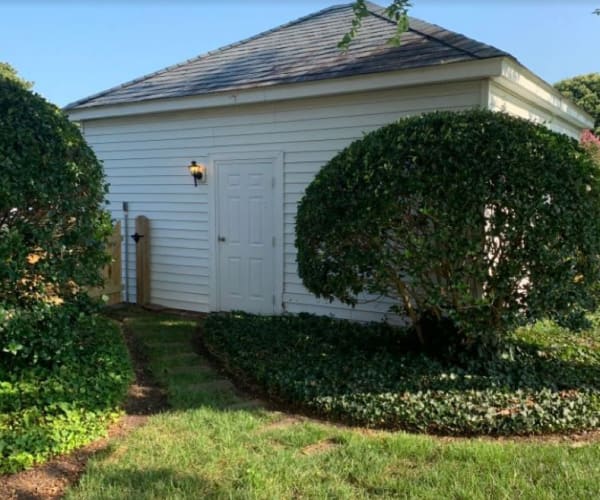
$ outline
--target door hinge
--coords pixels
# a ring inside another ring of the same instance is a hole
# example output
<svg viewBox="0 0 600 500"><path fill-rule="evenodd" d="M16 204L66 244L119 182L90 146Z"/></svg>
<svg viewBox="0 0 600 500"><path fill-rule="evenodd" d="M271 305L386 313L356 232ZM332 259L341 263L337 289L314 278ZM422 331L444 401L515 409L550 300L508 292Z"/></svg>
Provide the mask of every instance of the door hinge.
<svg viewBox="0 0 600 500"><path fill-rule="evenodd" d="M273 236L272 239L272 246L275 247L276 245L276 237Z"/></svg>
<svg viewBox="0 0 600 500"><path fill-rule="evenodd" d="M272 296L272 303L274 307L276 303L276 297L274 293Z"/></svg>
<svg viewBox="0 0 600 500"><path fill-rule="evenodd" d="M276 184L276 178L274 177L272 177L272 188L275 188Z"/></svg>

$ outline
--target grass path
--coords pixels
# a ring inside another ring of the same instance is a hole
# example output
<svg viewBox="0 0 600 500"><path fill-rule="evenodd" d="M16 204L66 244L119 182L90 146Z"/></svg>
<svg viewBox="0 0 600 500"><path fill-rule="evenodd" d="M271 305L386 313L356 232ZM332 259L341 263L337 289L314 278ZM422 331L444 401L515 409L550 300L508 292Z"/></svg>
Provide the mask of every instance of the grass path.
<svg viewBox="0 0 600 500"><path fill-rule="evenodd" d="M67 493L68 499L326 498L480 498L561 499L600 498L600 445L570 441L551 443L475 440L448 440L402 433L373 432L359 429L348 429L263 409L257 403L242 396L202 358L193 352L192 343L198 331L195 320L137 311L126 318L126 323L142 344L155 377L167 390L171 410L151 417L146 425L112 444L107 451L91 460L79 484Z"/></svg>

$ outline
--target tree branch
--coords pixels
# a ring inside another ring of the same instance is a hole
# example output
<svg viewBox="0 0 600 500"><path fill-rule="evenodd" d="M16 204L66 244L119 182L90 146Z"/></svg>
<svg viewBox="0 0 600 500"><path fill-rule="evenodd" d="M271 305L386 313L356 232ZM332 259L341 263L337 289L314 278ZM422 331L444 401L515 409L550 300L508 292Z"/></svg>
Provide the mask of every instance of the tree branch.
<svg viewBox="0 0 600 500"><path fill-rule="evenodd" d="M397 27L396 33L389 41L389 43L396 46L400 44L401 35L408 30L409 25L408 18L408 9L412 6L409 0L392 0L389 6L385 8L384 12L386 16L396 23ZM350 30L344 35L338 45L341 50L347 51L351 43L357 35L362 25L362 21L371 14L367 7L365 0L356 0L352 7L354 14Z"/></svg>

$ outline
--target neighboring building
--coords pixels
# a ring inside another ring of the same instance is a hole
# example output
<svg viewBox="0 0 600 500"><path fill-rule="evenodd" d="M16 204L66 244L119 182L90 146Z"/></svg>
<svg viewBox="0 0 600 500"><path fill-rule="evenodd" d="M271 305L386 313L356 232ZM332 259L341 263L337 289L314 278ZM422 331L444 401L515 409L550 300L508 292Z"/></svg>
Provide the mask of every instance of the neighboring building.
<svg viewBox="0 0 600 500"><path fill-rule="evenodd" d="M593 123L592 118L523 66L510 54L431 24L413 19L398 48L386 43L395 31L395 24L382 15L382 8L370 4L373 15L364 20L362 31L346 53L336 47L354 17L350 5L334 6L251 38L70 104L66 109L72 119L81 123L86 139L103 162L110 186L109 207L115 219L123 219L122 202L129 203L130 216L147 215L151 225L151 301L156 304L195 311L242 310L259 313L310 312L364 320L377 320L389 310L385 300L365 302L352 309L341 304L318 300L305 290L297 274L294 226L297 203L318 170L334 155L361 135L406 115L436 110L459 110L482 106L546 123L549 128L576 137ZM186 167L192 160L207 166L207 183L195 187ZM135 298L134 242L127 236L130 247L128 291Z"/></svg>

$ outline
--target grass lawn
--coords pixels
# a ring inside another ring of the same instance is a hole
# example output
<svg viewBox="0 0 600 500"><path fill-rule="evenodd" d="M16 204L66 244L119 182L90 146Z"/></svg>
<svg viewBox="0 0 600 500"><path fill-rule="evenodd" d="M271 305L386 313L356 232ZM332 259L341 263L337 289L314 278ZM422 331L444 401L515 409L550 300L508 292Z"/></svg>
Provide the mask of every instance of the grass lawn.
<svg viewBox="0 0 600 500"><path fill-rule="evenodd" d="M135 312L125 321L146 348L153 373L168 390L171 409L150 419L146 426L138 429L124 439L113 443L108 452L92 460L79 484L67 493L68 499L299 498L359 498L380 497L425 498L599 498L600 494L598 471L600 444L569 442L494 441L483 439L443 439L400 432L371 431L339 427L253 407L243 408L244 403L200 357L191 354L196 325L194 321L171 316Z"/></svg>

